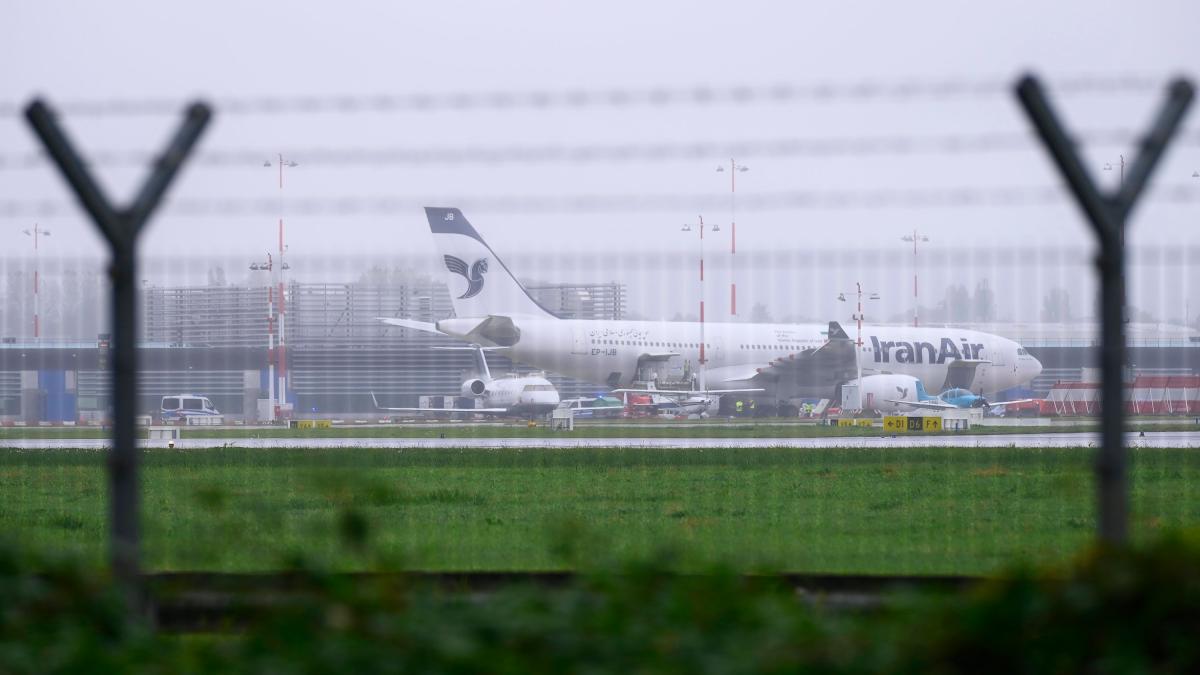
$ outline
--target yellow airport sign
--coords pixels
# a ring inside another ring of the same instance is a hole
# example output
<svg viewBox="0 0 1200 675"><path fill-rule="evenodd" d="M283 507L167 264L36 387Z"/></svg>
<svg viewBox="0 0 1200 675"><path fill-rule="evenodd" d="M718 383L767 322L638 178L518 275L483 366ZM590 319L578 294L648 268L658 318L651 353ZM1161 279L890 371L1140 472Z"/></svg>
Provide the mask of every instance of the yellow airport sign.
<svg viewBox="0 0 1200 675"><path fill-rule="evenodd" d="M938 416L886 416L883 420L883 430L894 433L915 432L938 432L943 430L943 419Z"/></svg>

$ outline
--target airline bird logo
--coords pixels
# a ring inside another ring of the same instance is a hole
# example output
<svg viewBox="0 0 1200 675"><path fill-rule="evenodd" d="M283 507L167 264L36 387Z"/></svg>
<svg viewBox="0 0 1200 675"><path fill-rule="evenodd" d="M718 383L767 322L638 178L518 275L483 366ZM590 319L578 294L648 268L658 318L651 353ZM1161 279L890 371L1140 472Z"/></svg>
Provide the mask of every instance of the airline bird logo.
<svg viewBox="0 0 1200 675"><path fill-rule="evenodd" d="M444 255L445 265L450 272L460 275L469 282L465 293L457 299L466 299L476 296L482 289L484 285L484 275L488 269L488 258L481 258L472 264L469 271L466 263L457 257L449 255Z"/></svg>

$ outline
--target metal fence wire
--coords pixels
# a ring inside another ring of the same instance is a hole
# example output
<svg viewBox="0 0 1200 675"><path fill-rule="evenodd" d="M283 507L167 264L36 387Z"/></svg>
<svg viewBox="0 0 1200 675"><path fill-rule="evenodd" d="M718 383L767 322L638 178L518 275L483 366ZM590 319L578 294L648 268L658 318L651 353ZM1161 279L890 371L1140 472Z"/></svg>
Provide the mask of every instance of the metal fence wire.
<svg viewBox="0 0 1200 675"><path fill-rule="evenodd" d="M595 90L231 98L191 104L162 152L108 148L84 155L67 136L59 117L136 118L178 114L178 102L152 98L33 102L23 112L44 149L0 154L0 173L11 175L55 166L109 246L110 261L6 261L4 334L39 312L42 267L58 264L58 315L75 317L78 335L98 334L101 345L63 339L42 355L70 372L80 414L86 406L99 418L111 407L112 440L108 456L110 566L133 596L142 596L145 538L136 420L170 385L202 389L215 407L253 420L257 401L290 368L292 402L315 420L385 406L418 407L422 393L451 388L479 364L458 340L419 327L455 320L454 302L468 296L440 281L443 270L401 255L288 254L288 263L310 275L285 281L261 271L284 266L283 221L279 225L279 249L254 263L245 281L226 280L224 269L245 260L190 253L150 262L149 269L168 269L186 280L170 286L144 283L137 253L139 235L152 216L195 223L275 216L281 213L337 224L348 218L407 215L435 199L426 193L257 198L237 194L166 196L184 164L231 172L269 154L250 147L198 148L213 115L247 116L478 113L861 103L910 105L1017 98L1033 130L838 137L805 136L725 141L466 144L455 146L310 146L295 153L326 167L365 170L394 166L433 171L536 165L594 169L596 165L660 164L728 156L820 160L997 155L1045 147L1065 184L982 187L976 185L758 190L738 196L694 191L656 192L444 194L441 199L467 212L579 216L602 238L604 221L630 213L676 214L730 208L744 213L877 212L1079 206L1095 234L1095 249L1073 244L989 245L982 236L963 249L915 251L923 235L912 231L911 281L909 249L862 245L853 250L779 246L740 253L730 232L730 257L707 268L730 283L713 297L695 296L690 276L707 274L692 254L589 251L581 234L572 252L514 251L504 257L533 300L564 316L619 322L647 313L703 322L750 295L770 302L743 304L738 321L827 322L831 305L841 312L826 333L866 351L855 339L865 309L852 309L854 290L882 291L886 301L866 307L872 321L934 325L1007 323L1027 348L1047 355L1094 349L1099 356L1100 389L1086 401L1072 390L1089 364L1043 358L1046 370L1027 387L1050 404L1098 412L1102 439L1095 453L1096 536L1114 544L1129 540L1131 492L1125 434L1130 405L1191 415L1195 343L1192 332L1144 331L1137 324L1192 323L1189 308L1139 318L1129 285L1187 285L1200 249L1190 245L1129 245L1125 225L1135 205L1190 206L1200 200L1200 182L1168 178L1155 187L1148 183L1169 145L1200 146L1200 132L1181 129L1194 89L1184 79L1167 83L1165 100L1146 132L1113 126L1070 132L1037 79L1027 75L1014 86L1004 79L796 84ZM455 522L453 509L478 498L450 488L401 496L373 483L350 497L322 482L332 501L450 505L441 528L483 528L500 524ZM1134 142L1139 150L1115 191L1098 187L1079 152L1087 145L1118 146ZM1150 94L1165 85L1157 78L1081 76L1054 81L1057 94ZM0 418L26 405L22 347L14 337L0 355ZM0 199L0 220L70 219L79 208L66 199ZM95 171L146 168L149 174L129 206L117 207L100 185ZM755 292L752 270L802 270L792 287L829 301L818 307L765 284ZM1072 313L1067 285L1097 295L1098 324L1052 335L1037 327L1038 319L1065 325L1090 312L1078 291ZM472 460L510 498L511 460L483 456ZM596 383L550 373L550 380L564 398L596 395ZM605 350L643 335L574 335L576 350ZM305 460L319 478L337 474L336 458L318 453ZM699 451L721 452L720 439L684 459L668 454L640 461L704 464ZM658 305L632 302L637 283L666 288ZM498 355L486 357L494 370L530 375L533 369ZM1131 353L1146 378L1149 394L1129 393ZM336 525L351 549L360 523L349 515ZM552 283L563 271L587 271L595 282ZM112 288L108 319L94 310L102 288ZM735 349L767 353L773 347L746 338ZM418 473L441 460L417 457L406 468ZM666 504L668 517L692 524L686 509ZM963 269L983 270L971 289L961 283ZM575 460L546 455L535 471ZM880 498L866 507L884 514L898 506ZM994 288L1011 281L1013 299L997 299ZM917 299L917 269L926 274L924 303ZM647 353L678 349L678 345L646 342ZM764 368L788 368L787 355L772 359ZM498 259L476 281L500 275ZM16 116L18 107L0 104L0 118ZM819 477L836 471L816 465L804 469ZM563 490L584 491L582 474ZM764 450L763 465L785 460ZM501 340L511 327L488 325ZM202 487L196 499L221 502ZM448 554L453 561L470 561L457 548ZM696 480L729 481L727 476L705 474ZM563 529L587 529L566 516ZM259 373L265 360L273 363L270 377ZM341 280L313 280L328 270ZM687 227L707 225L689 215Z"/></svg>

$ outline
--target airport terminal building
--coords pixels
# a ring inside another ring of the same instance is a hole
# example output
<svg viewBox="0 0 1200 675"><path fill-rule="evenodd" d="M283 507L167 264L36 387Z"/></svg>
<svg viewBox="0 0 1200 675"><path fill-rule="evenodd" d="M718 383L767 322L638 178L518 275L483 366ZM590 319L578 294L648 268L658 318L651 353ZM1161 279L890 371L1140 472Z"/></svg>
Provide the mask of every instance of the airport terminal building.
<svg viewBox="0 0 1200 675"><path fill-rule="evenodd" d="M469 352L435 350L430 347L462 345L453 339L381 323L378 317L401 317L430 323L453 315L446 284L419 279L387 282L292 283L287 286L283 321L279 321L278 304L267 287L232 286L150 287L143 289L138 410L151 415L164 395L191 393L207 396L226 417L253 422L266 418L261 402L270 397L272 371L286 383L283 398L294 414L342 416L375 413L372 393L383 406L417 406L421 396L456 394L473 367ZM30 423L99 420L107 414L109 387L107 335L86 341L51 341L12 336L0 338L0 420ZM546 307L566 318L623 319L626 312L626 289L622 283L533 285L527 289ZM595 395L595 386L549 374L563 396ZM515 366L502 356L490 355L488 361L494 374L513 371ZM274 306L274 317L268 320L268 305Z"/></svg>

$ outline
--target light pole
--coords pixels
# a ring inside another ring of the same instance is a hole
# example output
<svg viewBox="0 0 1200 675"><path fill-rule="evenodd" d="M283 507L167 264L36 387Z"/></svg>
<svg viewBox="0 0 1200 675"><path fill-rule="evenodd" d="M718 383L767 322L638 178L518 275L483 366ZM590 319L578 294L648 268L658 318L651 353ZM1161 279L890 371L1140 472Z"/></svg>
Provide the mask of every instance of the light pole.
<svg viewBox="0 0 1200 675"><path fill-rule="evenodd" d="M862 325L865 318L863 308L864 293L861 282L856 282L856 291L851 294L857 295L857 312L851 316L857 324L856 355L856 374L858 386L859 404L859 409L861 409L861 388L862 372L861 357L863 344L862 337ZM877 300L881 298L877 293L871 292L866 297L867 300ZM839 293L837 300L847 303L846 293Z"/></svg>
<svg viewBox="0 0 1200 675"><path fill-rule="evenodd" d="M704 245L704 233L705 227L702 216L698 216L699 224L697 228L699 232L700 254L698 267L699 271L700 294L699 309L700 338L699 349L699 385L701 391L707 391L706 372L706 362L705 307ZM680 230L684 232L692 232L692 224L685 223ZM720 232L719 225L713 224L712 232Z"/></svg>
<svg viewBox="0 0 1200 675"><path fill-rule="evenodd" d="M33 281L33 334L35 342L40 343L40 269L39 246L39 238L52 235L50 231L42 229L36 222L34 228L23 230L23 233L33 239L35 258Z"/></svg>
<svg viewBox="0 0 1200 675"><path fill-rule="evenodd" d="M913 243L914 266L913 269L913 295L914 299L913 314L913 327L919 326L919 305L918 282L918 242L929 242L928 236L919 234L918 230L914 229L912 235L905 235L901 237L902 241Z"/></svg>
<svg viewBox="0 0 1200 675"><path fill-rule="evenodd" d="M275 350L275 324L274 301L274 289L269 280L267 288L268 292L267 299L268 376L267 380L268 386L268 402L267 421L272 422L276 421L275 406L275 362L273 357ZM253 271L266 271L273 274L274 263L271 255L268 251L266 262L250 262L249 269Z"/></svg>
<svg viewBox="0 0 1200 675"><path fill-rule="evenodd" d="M1190 326L1190 298L1185 299L1185 325ZM1194 170L1192 176L1193 179L1200 179L1200 170Z"/></svg>
<svg viewBox="0 0 1200 675"><path fill-rule="evenodd" d="M731 288L730 295L730 316L736 316L736 282L735 278L736 246L736 174L748 171L748 167L737 163L735 159L730 158L730 186L731 222L730 233L731 237L730 284ZM716 168L716 172L724 172L725 168L722 164Z"/></svg>
<svg viewBox="0 0 1200 675"><path fill-rule="evenodd" d="M278 376L278 405L282 407L287 404L286 311L284 270L290 269L284 258L287 249L284 238L284 223L282 211L282 192L284 185L284 169L298 167L298 162L284 157L282 153L278 153L276 164L278 168L278 185L281 197L280 214L278 221L278 264L274 272L268 262L267 270L272 272L272 283L278 295L278 309L277 344L269 350L269 363L275 364ZM268 310L269 314L268 325L270 331L271 325L271 294L269 290L268 301ZM270 418L273 422L276 416L273 403ZM263 167L272 167L271 160L264 160ZM273 375L270 387L274 387ZM269 341L273 340L269 333Z"/></svg>
<svg viewBox="0 0 1200 675"><path fill-rule="evenodd" d="M1119 177L1118 190L1123 189L1125 168L1125 159L1122 153L1119 157ZM1123 221L1119 230L1119 239L1122 250L1124 250L1125 240L1125 229ZM1113 166L1111 162L1106 162L1103 171L1113 171Z"/></svg>

